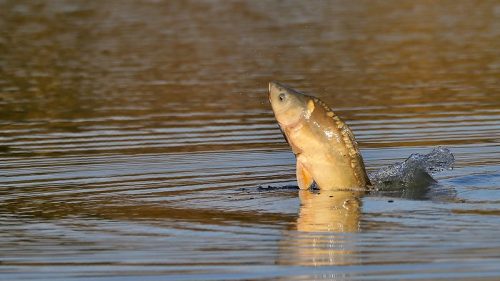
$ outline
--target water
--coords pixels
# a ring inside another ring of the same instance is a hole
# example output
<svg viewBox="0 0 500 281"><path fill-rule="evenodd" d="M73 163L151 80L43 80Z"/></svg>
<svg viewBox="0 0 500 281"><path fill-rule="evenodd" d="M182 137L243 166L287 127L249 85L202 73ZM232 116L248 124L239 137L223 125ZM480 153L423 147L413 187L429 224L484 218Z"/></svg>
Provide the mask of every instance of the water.
<svg viewBox="0 0 500 281"><path fill-rule="evenodd" d="M372 186L369 188L373 191L394 191L398 192L407 191L413 193L421 190L425 193L437 189L437 181L431 176L434 174L444 170L453 168L454 160L454 155L446 147L437 147L427 154L422 154L416 153L411 155L403 161L382 168L374 172L369 175Z"/></svg>
<svg viewBox="0 0 500 281"><path fill-rule="evenodd" d="M247 1L0 1L0 279L5 280L166 280L367 280L436 279L499 280L500 242L497 235L500 223L500 80L500 4L495 1L339 1L327 2ZM364 195L342 192L305 193L286 186L295 185L294 158L275 123L267 97L267 82L274 79L321 98L347 121L357 138L369 172L403 161L413 153L428 153L438 146L446 146L456 156L454 169L434 174L437 184L414 195L404 191Z"/></svg>

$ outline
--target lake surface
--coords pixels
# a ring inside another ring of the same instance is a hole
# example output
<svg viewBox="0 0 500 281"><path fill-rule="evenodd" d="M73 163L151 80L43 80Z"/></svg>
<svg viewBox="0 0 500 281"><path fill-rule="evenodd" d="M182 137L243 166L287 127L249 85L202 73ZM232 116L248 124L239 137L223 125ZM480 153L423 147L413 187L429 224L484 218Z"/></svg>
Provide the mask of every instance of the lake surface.
<svg viewBox="0 0 500 281"><path fill-rule="evenodd" d="M498 280L500 276L500 5L499 1L10 1L0 0L0 280L299 280ZM357 138L369 172L402 160L414 153L427 153L437 146L447 146L456 156L455 168L435 175L439 183L428 192L414 196L390 194L311 193L281 186L295 185L295 159L277 127L267 99L267 84L274 79L322 99L347 121Z"/></svg>

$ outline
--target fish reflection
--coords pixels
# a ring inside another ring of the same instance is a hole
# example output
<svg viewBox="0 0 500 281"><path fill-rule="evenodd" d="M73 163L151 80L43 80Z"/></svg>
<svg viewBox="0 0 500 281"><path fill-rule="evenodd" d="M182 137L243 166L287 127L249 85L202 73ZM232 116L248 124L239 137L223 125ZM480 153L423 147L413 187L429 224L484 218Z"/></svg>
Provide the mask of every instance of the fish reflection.
<svg viewBox="0 0 500 281"><path fill-rule="evenodd" d="M360 228L361 204L360 196L363 192L341 191L322 191L317 193L302 189L299 194L301 204L297 221L293 231L289 231L281 245L280 256L280 263L307 266L353 265L359 263L352 233L358 232ZM346 278L345 274L334 273L324 275L319 279L336 280L342 280Z"/></svg>
<svg viewBox="0 0 500 281"><path fill-rule="evenodd" d="M298 231L303 232L357 232L359 229L360 211L361 203L359 197L363 194L349 191L323 191L315 193L305 190L301 190L299 194L301 205L296 227Z"/></svg>

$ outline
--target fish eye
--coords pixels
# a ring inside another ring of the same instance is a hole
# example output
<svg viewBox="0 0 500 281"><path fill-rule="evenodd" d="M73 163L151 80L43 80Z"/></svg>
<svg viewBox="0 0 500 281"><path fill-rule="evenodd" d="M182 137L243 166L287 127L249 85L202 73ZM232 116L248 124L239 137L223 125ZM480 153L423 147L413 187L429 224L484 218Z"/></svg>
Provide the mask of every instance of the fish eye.
<svg viewBox="0 0 500 281"><path fill-rule="evenodd" d="M280 101L284 101L286 97L287 96L283 93L280 93L279 96Z"/></svg>

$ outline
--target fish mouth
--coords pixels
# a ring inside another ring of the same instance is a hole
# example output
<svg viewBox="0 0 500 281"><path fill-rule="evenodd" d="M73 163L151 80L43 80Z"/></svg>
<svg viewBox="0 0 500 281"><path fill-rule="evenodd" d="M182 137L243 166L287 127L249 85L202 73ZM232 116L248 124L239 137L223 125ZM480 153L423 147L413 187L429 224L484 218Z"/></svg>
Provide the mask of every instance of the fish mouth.
<svg viewBox="0 0 500 281"><path fill-rule="evenodd" d="M271 98L273 94L281 90L281 86L278 82L272 81L270 81L268 87L268 98L270 103L272 104L272 98Z"/></svg>
<svg viewBox="0 0 500 281"><path fill-rule="evenodd" d="M271 104L271 91L272 83L274 82L270 82L268 86L268 99Z"/></svg>
<svg viewBox="0 0 500 281"><path fill-rule="evenodd" d="M271 101L271 94L273 90L273 88L277 86L277 82L271 81L270 83L269 81L268 90L268 96L270 103Z"/></svg>

